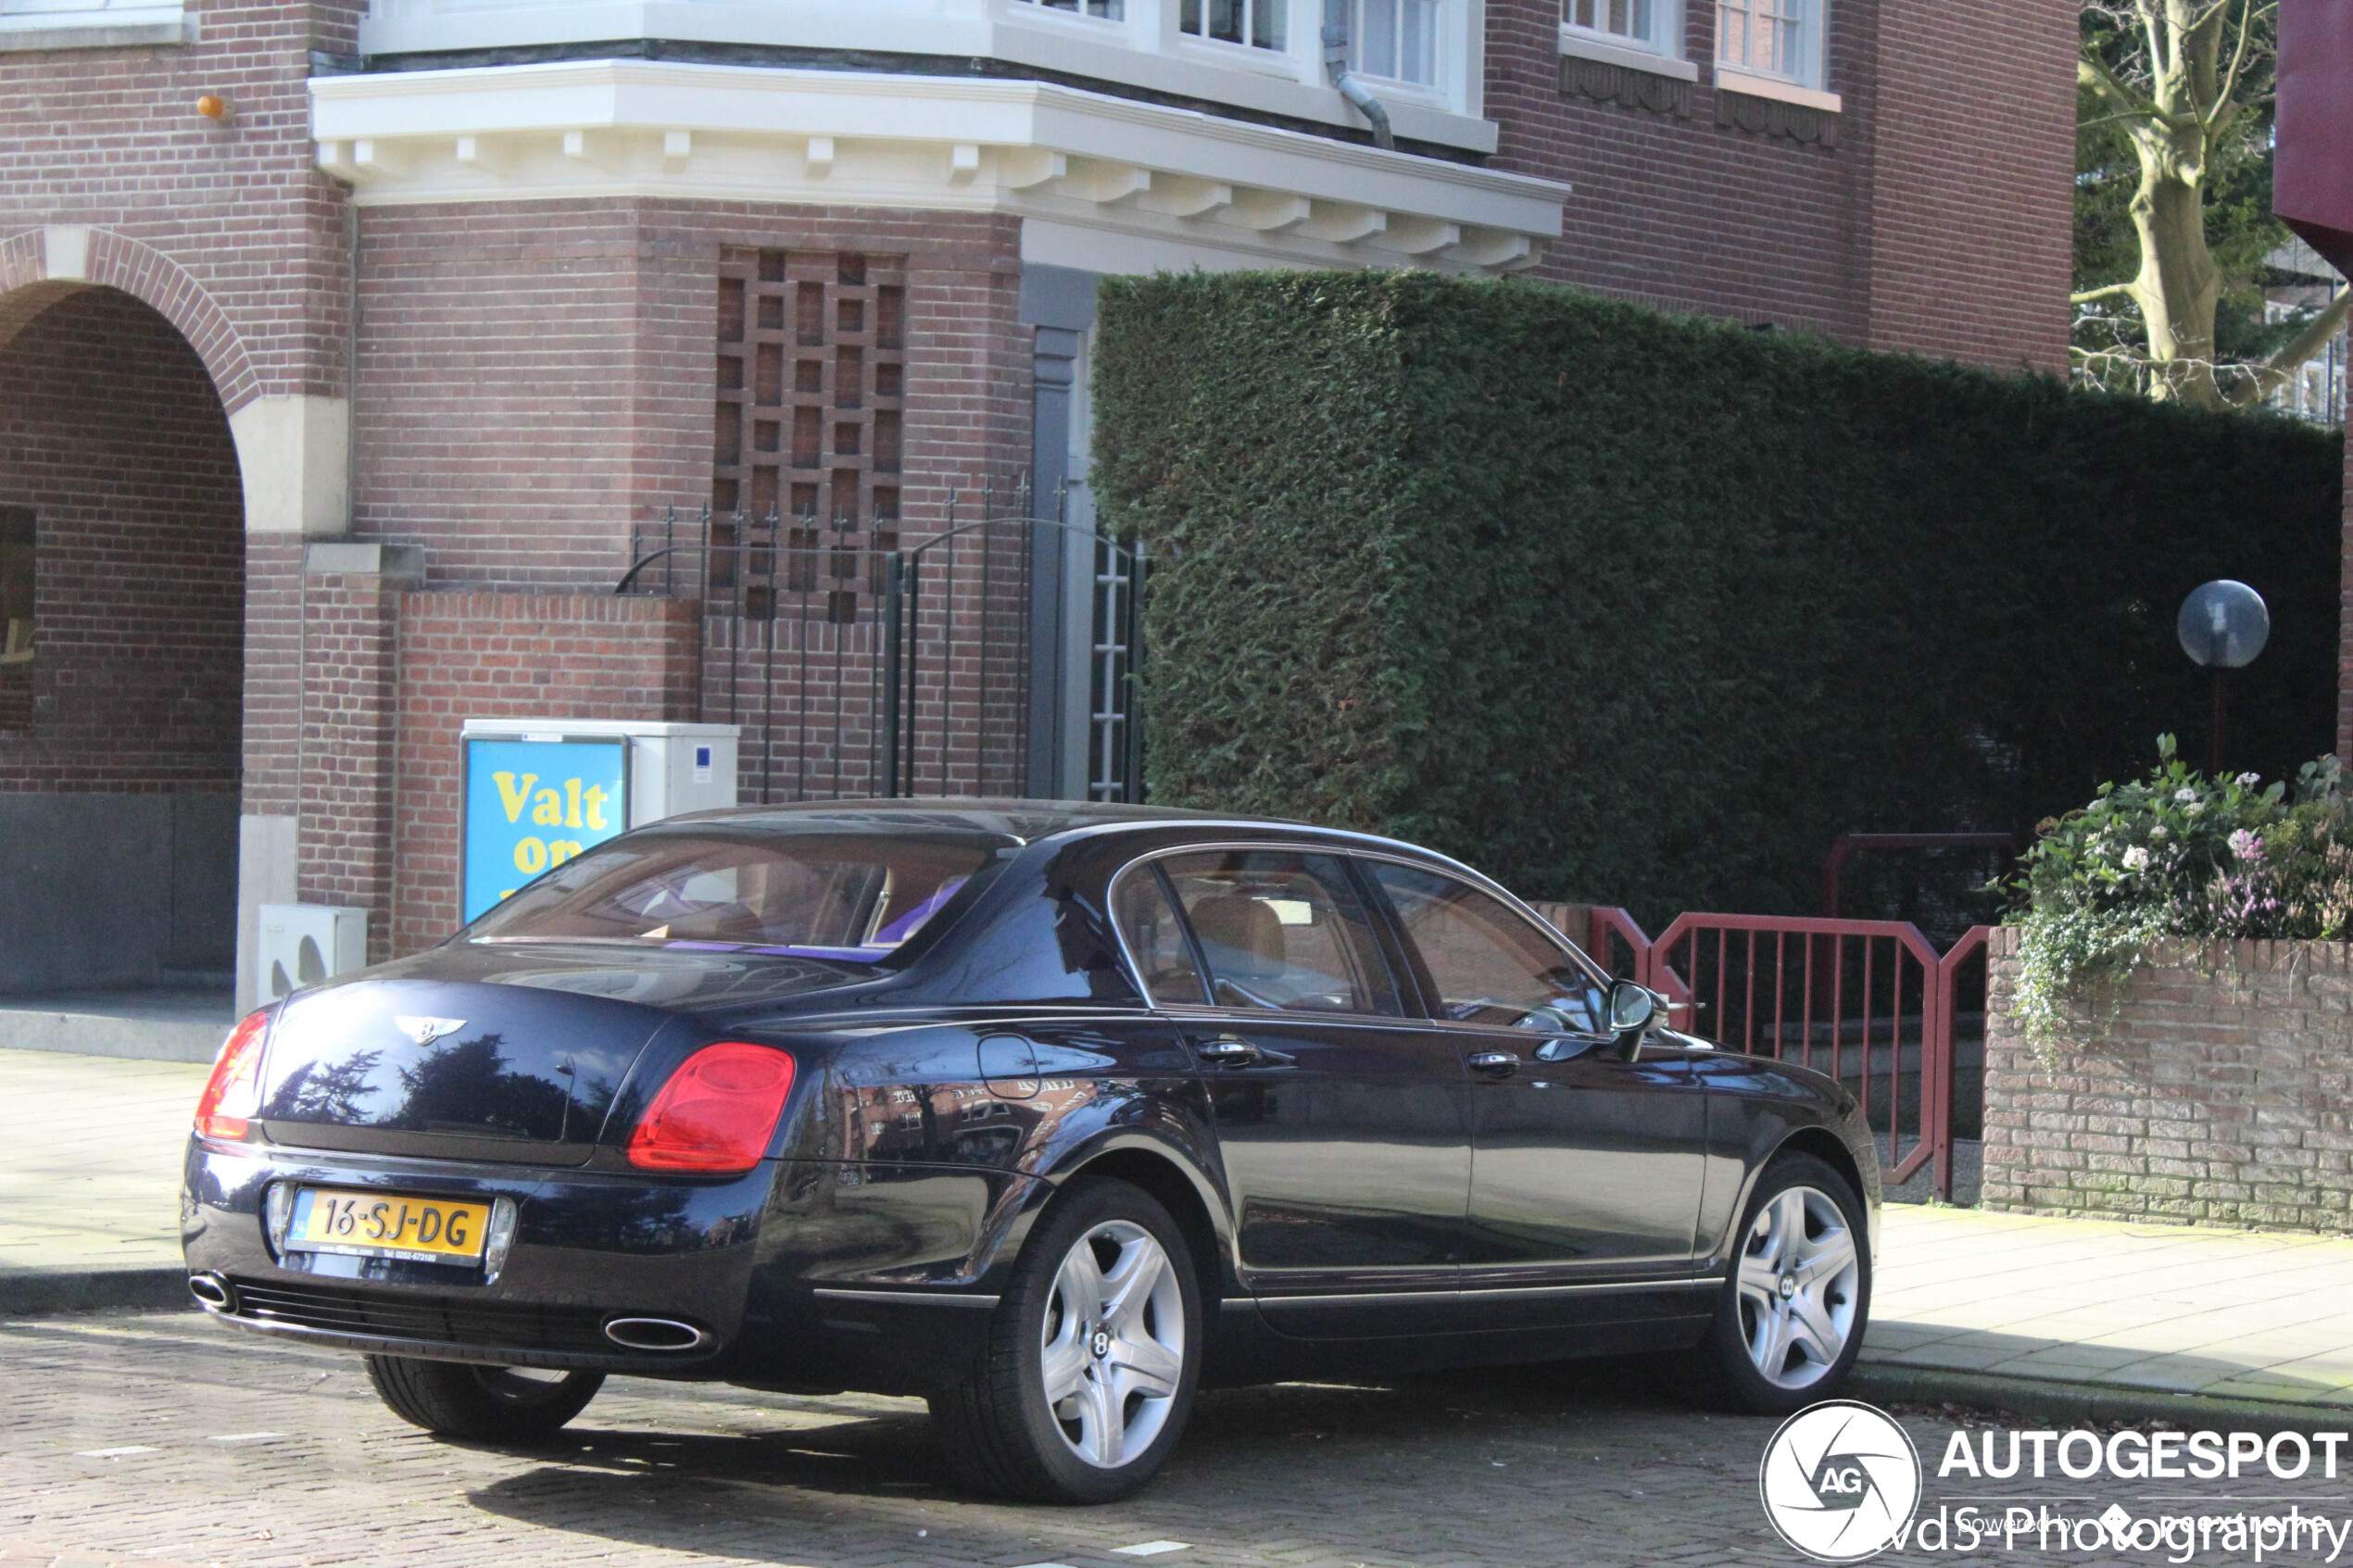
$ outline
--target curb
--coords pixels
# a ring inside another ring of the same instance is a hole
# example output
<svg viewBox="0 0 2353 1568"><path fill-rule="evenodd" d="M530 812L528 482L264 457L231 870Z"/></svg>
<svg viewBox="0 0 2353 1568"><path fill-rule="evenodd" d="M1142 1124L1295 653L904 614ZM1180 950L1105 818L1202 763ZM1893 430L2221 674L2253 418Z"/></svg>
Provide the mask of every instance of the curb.
<svg viewBox="0 0 2353 1568"><path fill-rule="evenodd" d="M2120 1423L2139 1425L2159 1418L2184 1429L2206 1427L2262 1433L2353 1428L2353 1407L2224 1399L2116 1385L2026 1378L1975 1372L1860 1363L1856 1364L1847 1386L1852 1394L1881 1403L1946 1403L1992 1408L2056 1424Z"/></svg>
<svg viewBox="0 0 2353 1568"><path fill-rule="evenodd" d="M184 1268L176 1267L86 1271L49 1270L0 1273L0 1312L14 1316L31 1316L109 1309L194 1310Z"/></svg>

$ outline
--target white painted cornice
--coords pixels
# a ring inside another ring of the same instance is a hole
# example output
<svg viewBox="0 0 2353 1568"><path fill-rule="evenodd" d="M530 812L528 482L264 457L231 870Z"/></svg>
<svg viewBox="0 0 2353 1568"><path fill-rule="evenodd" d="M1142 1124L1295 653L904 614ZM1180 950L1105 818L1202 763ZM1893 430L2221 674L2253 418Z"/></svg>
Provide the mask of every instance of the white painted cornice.
<svg viewBox="0 0 2353 1568"><path fill-rule="evenodd" d="M1300 121L1362 128L1365 120L1327 81L1319 37L1322 0L1290 0L1289 49L1244 48L1182 36L1177 26L1178 0L1126 0L1120 19L1101 19L1014 0L375 0L360 29L360 50L370 57L602 44L635 39L814 51L871 58L899 54L992 61ZM1446 84L1422 89L1387 83L1383 94L1399 137L1491 154L1499 130L1483 117L1484 0L1450 0L1443 24Z"/></svg>
<svg viewBox="0 0 2353 1568"><path fill-rule="evenodd" d="M362 206L628 196L924 209L999 211L1293 265L1428 264L1460 270L1525 266L1561 229L1566 185L1038 82L705 65L628 59L315 78L309 85L321 167L355 185Z"/></svg>

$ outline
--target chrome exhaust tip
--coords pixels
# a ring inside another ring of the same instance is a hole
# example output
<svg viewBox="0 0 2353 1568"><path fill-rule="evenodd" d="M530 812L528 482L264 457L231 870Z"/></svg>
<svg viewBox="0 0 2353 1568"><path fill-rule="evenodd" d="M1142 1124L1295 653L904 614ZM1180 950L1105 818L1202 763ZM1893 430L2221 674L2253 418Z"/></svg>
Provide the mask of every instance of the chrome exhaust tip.
<svg viewBox="0 0 2353 1568"><path fill-rule="evenodd" d="M237 1298L233 1286L223 1276L217 1273L209 1272L190 1276L188 1283L190 1293L203 1309L210 1312L225 1314L234 1313L237 1308Z"/></svg>
<svg viewBox="0 0 2353 1568"><path fill-rule="evenodd" d="M610 1320L603 1328L606 1337L617 1346L635 1351L677 1353L701 1349L715 1342L712 1336L697 1326L677 1321L645 1317L625 1317Z"/></svg>

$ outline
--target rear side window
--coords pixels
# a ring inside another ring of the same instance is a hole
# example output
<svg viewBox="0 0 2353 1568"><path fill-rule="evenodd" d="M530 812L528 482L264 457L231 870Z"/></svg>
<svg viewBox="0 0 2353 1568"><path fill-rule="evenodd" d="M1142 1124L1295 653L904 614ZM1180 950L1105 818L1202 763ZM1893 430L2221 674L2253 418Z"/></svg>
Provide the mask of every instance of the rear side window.
<svg viewBox="0 0 2353 1568"><path fill-rule="evenodd" d="M1218 1006L1302 1011L1399 1015L1399 993L1372 934L1368 920L1340 857L1286 851L1216 851L1171 857L1160 861L1207 962L1213 1000Z"/></svg>
<svg viewBox="0 0 2353 1568"><path fill-rule="evenodd" d="M502 902L468 930L468 939L482 943L557 942L713 950L879 962L922 931L969 883L997 869L994 844L942 842L879 835L711 832L633 834L596 847Z"/></svg>
<svg viewBox="0 0 2353 1568"><path fill-rule="evenodd" d="M1605 1032L1607 997L1581 967L1499 899L1452 877L1389 861L1369 861L1366 868L1389 898L1435 987L1433 1010L1444 1021L1547 1031L1594 1034Z"/></svg>
<svg viewBox="0 0 2353 1568"><path fill-rule="evenodd" d="M1155 1005L1204 1005L1208 997L1187 936L1155 869L1147 863L1123 874L1116 894L1116 916L1129 951L1137 964L1148 997Z"/></svg>

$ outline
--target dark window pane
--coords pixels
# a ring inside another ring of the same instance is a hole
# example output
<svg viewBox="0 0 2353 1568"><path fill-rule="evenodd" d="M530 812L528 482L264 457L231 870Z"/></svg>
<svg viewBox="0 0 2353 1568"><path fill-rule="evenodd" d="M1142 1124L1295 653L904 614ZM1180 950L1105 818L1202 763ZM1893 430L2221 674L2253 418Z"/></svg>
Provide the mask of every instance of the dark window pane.
<svg viewBox="0 0 2353 1568"><path fill-rule="evenodd" d="M1503 902L1450 876L1386 861L1372 861L1367 867L1390 900L1435 986L1434 1010L1446 1021L1560 1032L1600 1033L1605 1031L1606 997L1579 964Z"/></svg>
<svg viewBox="0 0 2353 1568"><path fill-rule="evenodd" d="M1397 991L1339 857L1279 851L1232 851L1177 856L1162 862L1210 967L1213 998L1220 1006L1394 1015L1400 1011Z"/></svg>
<svg viewBox="0 0 2353 1568"><path fill-rule="evenodd" d="M1129 872L1122 878L1116 898L1116 919L1149 998L1156 1004L1206 1004L1208 997L1183 929L1152 868L1144 865Z"/></svg>

